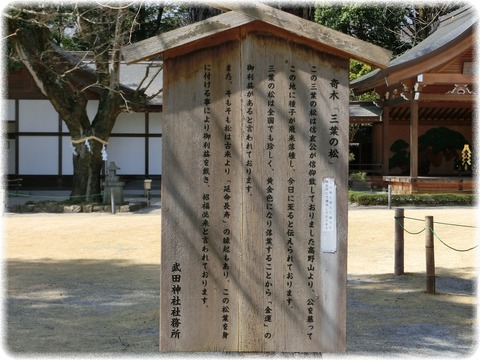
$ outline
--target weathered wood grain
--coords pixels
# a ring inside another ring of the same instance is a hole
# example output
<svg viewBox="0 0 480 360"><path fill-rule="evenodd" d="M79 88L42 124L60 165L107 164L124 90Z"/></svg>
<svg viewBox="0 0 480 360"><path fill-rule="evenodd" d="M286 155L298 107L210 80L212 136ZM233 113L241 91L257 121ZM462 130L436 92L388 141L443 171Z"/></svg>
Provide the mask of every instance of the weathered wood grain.
<svg viewBox="0 0 480 360"><path fill-rule="evenodd" d="M161 351L317 352L345 351L346 338L346 283L348 132L348 59L331 55L281 37L246 26L241 28L236 38L180 56L169 56L176 48L165 51L165 118L163 137L162 211L160 345ZM335 179L337 190L336 222L338 235L335 252L321 252L322 180L327 177ZM329 155L333 147L340 157L332 159Z"/></svg>

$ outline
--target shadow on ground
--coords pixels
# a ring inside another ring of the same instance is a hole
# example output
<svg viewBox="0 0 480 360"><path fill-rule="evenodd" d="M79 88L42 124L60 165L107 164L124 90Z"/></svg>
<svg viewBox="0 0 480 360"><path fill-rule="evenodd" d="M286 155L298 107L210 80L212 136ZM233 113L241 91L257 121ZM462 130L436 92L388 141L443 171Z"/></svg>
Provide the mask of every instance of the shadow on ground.
<svg viewBox="0 0 480 360"><path fill-rule="evenodd" d="M12 353L105 352L127 351L132 352L158 352L159 292L159 266L134 264L123 261L103 261L87 260L65 261L50 261L47 259L33 262L27 261L7 261L6 322L6 350Z"/></svg>
<svg viewBox="0 0 480 360"><path fill-rule="evenodd" d="M373 353L385 355L449 357L468 356L476 350L475 315L476 304L475 293L475 281L464 276L475 272L471 269L461 269L455 270L437 268L436 287L436 295L426 294L425 274L412 273L399 276L390 274L349 276L347 308L347 352L353 354L362 354Z"/></svg>
<svg viewBox="0 0 480 360"><path fill-rule="evenodd" d="M109 353L113 352L158 353L159 323L159 266L118 261L99 261L91 260L57 261L44 259L36 261L6 261L6 341L7 349L11 354L28 353ZM475 283L464 274L472 274L473 269L459 269L453 273L450 269L437 269L437 295L425 294L425 279L423 274L408 274L396 277L390 274L380 275L350 275L348 281L347 320L347 355L373 354L448 357L466 356L475 350Z"/></svg>

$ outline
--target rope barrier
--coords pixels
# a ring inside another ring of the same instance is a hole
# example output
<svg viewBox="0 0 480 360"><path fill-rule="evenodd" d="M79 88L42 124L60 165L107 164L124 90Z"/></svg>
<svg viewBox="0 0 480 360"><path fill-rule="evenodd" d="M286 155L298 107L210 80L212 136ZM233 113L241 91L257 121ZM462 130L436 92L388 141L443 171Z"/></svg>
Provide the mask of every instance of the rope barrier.
<svg viewBox="0 0 480 360"><path fill-rule="evenodd" d="M465 252L473 250L479 246L477 245L471 248L465 249L458 249L454 248L451 246L447 244L438 237L438 236L430 226L429 228L430 230L435 237L436 238L444 245L450 249L459 252Z"/></svg>
<svg viewBox="0 0 480 360"><path fill-rule="evenodd" d="M469 228L477 228L477 226L468 225L456 224L451 223L439 222L434 221L435 224L439 224L453 226Z"/></svg>
<svg viewBox="0 0 480 360"><path fill-rule="evenodd" d="M403 216L404 217L394 217L394 218L396 222L403 230L409 234L414 235L416 235L420 234L425 231L425 228L417 232L412 232L407 230L401 223L398 219L402 219L400 218L406 219L425 222L425 219L421 219ZM434 231L432 227L429 227L430 230L437 240L438 240L449 249L459 252L467 252L475 249L480 245L477 245L467 249L458 249L451 246L447 244L443 241L440 238ZM437 222L435 221L432 223L437 224L452 226L455 226L469 228L477 228L477 226L457 224L442 222Z"/></svg>
<svg viewBox="0 0 480 360"><path fill-rule="evenodd" d="M438 224L445 225L462 227L471 228L477 228L477 226L469 225L456 224L443 222L434 221L434 224ZM394 217L395 219L400 218L408 219L411 220L420 221L424 222L426 220L422 219L421 219L409 217L403 216L405 217Z"/></svg>
<svg viewBox="0 0 480 360"><path fill-rule="evenodd" d="M413 235L417 235L420 234L425 231L425 228L424 228L418 232L411 232L407 230L404 226L402 226L401 222L397 220L399 218L395 218L396 221L399 226L400 224L400 226L403 230L409 234Z"/></svg>

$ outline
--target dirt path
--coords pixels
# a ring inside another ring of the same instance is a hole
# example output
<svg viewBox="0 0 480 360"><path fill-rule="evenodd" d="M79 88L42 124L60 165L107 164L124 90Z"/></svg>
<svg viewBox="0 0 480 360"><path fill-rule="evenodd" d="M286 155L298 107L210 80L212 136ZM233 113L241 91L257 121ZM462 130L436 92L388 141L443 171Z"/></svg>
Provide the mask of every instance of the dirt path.
<svg viewBox="0 0 480 360"><path fill-rule="evenodd" d="M8 214L3 217L6 298L4 350L13 355L21 353L91 353L118 352L158 354L159 317L160 213L144 214ZM393 277L393 210L352 208L349 212L347 355L370 355L380 352L389 355L434 356L438 357L465 356L473 351L476 338L474 327L476 302L474 287L477 272L476 251L461 252L453 251L436 240L437 296L425 294L425 265L424 234L405 236L405 276ZM471 208L433 208L429 209L405 209L405 216L422 219L427 215L433 215L436 222L475 225L476 210ZM435 233L450 246L462 249L469 248L478 244L475 229L435 224ZM411 220L405 222L405 228L413 233L421 230L424 222ZM336 358L334 354L324 354L323 358Z"/></svg>

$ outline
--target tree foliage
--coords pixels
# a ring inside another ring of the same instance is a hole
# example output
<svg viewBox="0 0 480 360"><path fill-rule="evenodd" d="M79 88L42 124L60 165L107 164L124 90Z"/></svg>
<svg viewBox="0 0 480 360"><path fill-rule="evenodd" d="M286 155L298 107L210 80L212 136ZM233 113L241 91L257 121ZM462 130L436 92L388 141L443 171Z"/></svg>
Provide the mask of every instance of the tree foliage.
<svg viewBox="0 0 480 360"><path fill-rule="evenodd" d="M379 5L375 6L352 2L346 3L338 3L331 5L320 5L316 8L315 17L315 21L333 29L340 31L346 34L388 49L398 53L404 51L404 46L399 36L402 24L407 14L407 10L404 7L398 6Z"/></svg>
<svg viewBox="0 0 480 360"><path fill-rule="evenodd" d="M460 7L465 4L451 2L427 4L423 3L419 4L394 2L374 3L376 4L349 2L341 2L333 4L322 3L317 6L315 13L315 21L331 28L360 39L385 48L392 51L394 55L400 54L424 40L435 28L438 18Z"/></svg>
<svg viewBox="0 0 480 360"><path fill-rule="evenodd" d="M129 9L131 13L135 14L134 21L131 25L131 33L128 41L132 43L160 34L188 24L188 8L183 5L168 4L165 2L150 2L137 4L135 1Z"/></svg>
<svg viewBox="0 0 480 360"><path fill-rule="evenodd" d="M402 35L410 45L411 48L422 41L427 37L435 30L437 21L440 17L449 13L466 5L466 3L458 2L445 1L443 2L433 2L430 4L426 3L416 4L412 4L406 7L408 11L406 22L404 21L402 29Z"/></svg>
<svg viewBox="0 0 480 360"><path fill-rule="evenodd" d="M464 5L462 3L444 3L422 4L391 2L370 4L366 3L344 2L338 3L320 3L315 10L315 21L336 30L387 49L393 52L394 56L401 54L425 39L435 28L438 18ZM350 81L358 78L374 70L373 66L351 59L350 66ZM350 98L353 100L377 100L377 95L373 92Z"/></svg>

